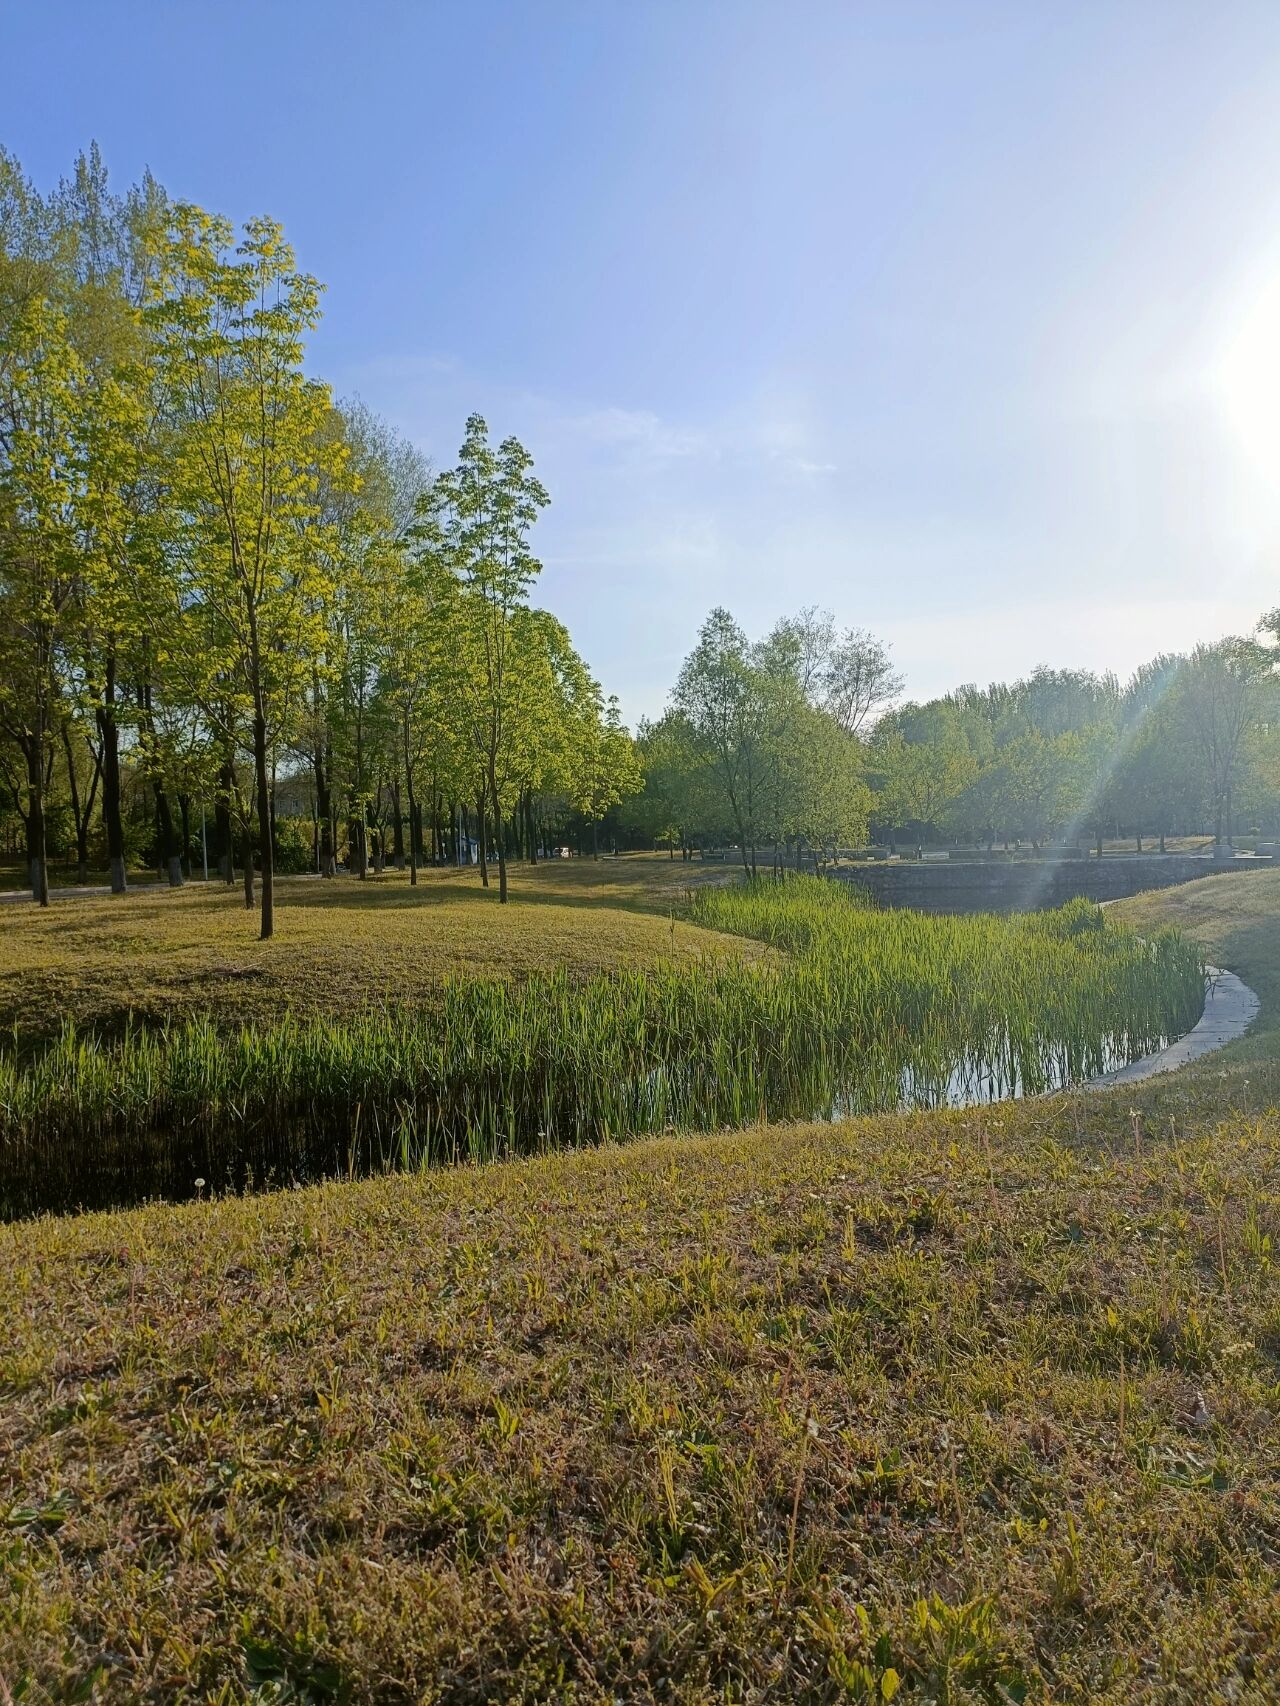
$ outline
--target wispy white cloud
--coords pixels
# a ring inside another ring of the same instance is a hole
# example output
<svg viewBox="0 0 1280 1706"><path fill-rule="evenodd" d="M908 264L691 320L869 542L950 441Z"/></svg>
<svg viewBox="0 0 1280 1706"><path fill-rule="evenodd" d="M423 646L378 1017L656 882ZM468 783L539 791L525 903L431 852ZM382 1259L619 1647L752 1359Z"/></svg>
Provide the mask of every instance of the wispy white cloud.
<svg viewBox="0 0 1280 1706"><path fill-rule="evenodd" d="M814 478L839 471L836 463L824 461L817 461L802 456L792 455L790 456L778 456L773 459L786 469L806 478Z"/></svg>
<svg viewBox="0 0 1280 1706"><path fill-rule="evenodd" d="M460 432L462 420L475 407L487 415L498 434L515 429L528 437L529 446L539 461L572 455L590 459L594 466L611 459L621 468L643 463L656 473L664 464L693 473L696 466L718 465L724 474L742 470L756 478L768 474L810 481L838 472L837 464L822 455L822 438L768 398L741 406L728 416L693 420L605 400L566 398L531 389L492 384L447 353L383 355L350 368L338 389L368 397L437 459Z"/></svg>
<svg viewBox="0 0 1280 1706"><path fill-rule="evenodd" d="M596 445L637 453L654 460L715 456L719 448L705 431L665 420L655 412L607 406L580 413L559 416L560 429Z"/></svg>

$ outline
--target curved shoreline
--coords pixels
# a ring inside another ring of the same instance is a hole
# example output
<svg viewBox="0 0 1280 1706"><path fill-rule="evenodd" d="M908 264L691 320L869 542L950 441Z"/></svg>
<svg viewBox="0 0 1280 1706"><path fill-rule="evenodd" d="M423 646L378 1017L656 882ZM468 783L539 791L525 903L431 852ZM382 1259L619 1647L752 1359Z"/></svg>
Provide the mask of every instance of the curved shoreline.
<svg viewBox="0 0 1280 1706"><path fill-rule="evenodd" d="M1193 1028L1161 1049L1105 1074L1087 1080L1080 1088L1102 1088L1138 1082L1173 1071L1221 1048L1245 1034L1260 1010L1260 999L1234 972L1210 966L1206 968L1209 981L1203 1013Z"/></svg>

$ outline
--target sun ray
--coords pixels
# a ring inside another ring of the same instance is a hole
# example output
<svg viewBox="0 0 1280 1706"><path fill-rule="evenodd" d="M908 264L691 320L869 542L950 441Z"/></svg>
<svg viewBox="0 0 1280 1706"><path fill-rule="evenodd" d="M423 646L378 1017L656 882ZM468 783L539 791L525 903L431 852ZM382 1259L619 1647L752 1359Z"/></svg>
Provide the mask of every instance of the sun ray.
<svg viewBox="0 0 1280 1706"><path fill-rule="evenodd" d="M1255 293L1233 319L1231 329L1215 368L1214 386L1226 420L1246 459L1268 478L1280 482L1280 269Z"/></svg>

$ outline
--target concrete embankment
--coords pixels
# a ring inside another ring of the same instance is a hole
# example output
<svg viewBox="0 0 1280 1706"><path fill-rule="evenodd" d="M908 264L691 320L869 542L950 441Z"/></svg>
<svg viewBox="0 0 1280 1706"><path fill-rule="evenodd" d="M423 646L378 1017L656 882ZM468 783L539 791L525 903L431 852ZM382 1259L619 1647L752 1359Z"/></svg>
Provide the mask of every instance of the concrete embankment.
<svg viewBox="0 0 1280 1706"><path fill-rule="evenodd" d="M1244 856L1228 860L1174 853L1147 855L1014 860L919 860L851 862L827 867L828 877L860 888L881 905L938 913L1003 912L1031 911L1058 906L1078 896L1100 902L1128 897L1149 890L1173 886L1217 873L1271 869L1272 859Z"/></svg>
<svg viewBox="0 0 1280 1706"><path fill-rule="evenodd" d="M1172 1071L1216 1050L1244 1035L1258 1014L1260 1003L1258 996L1231 971L1208 967L1209 984L1202 1016L1193 1029L1164 1048L1090 1081L1091 1086L1101 1087L1134 1083Z"/></svg>

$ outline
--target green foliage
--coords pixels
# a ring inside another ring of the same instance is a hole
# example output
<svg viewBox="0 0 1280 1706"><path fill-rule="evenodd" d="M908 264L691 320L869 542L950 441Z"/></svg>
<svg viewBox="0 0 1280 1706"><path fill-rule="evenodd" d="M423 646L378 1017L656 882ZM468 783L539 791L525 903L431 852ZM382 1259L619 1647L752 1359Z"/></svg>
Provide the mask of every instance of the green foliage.
<svg viewBox="0 0 1280 1706"><path fill-rule="evenodd" d="M315 870L315 857L313 837L313 826L310 820L297 817L277 817L274 824L276 832L274 862L276 871L283 875L307 873Z"/></svg>
<svg viewBox="0 0 1280 1706"><path fill-rule="evenodd" d="M1272 725L1276 686L1273 654L1251 641L1229 640L1182 657L1160 657L1138 670L1123 691L1114 679L1075 671L1039 670L1023 681L984 690L964 688L925 705L909 704L885 717L871 738L876 788L875 818L887 832L912 826L940 835L990 841L1024 839L1037 844L1052 836L1159 836L1207 829L1225 837L1241 805L1270 818L1276 811L1277 789L1267 782L1267 730Z"/></svg>
<svg viewBox="0 0 1280 1706"><path fill-rule="evenodd" d="M865 831L867 794L861 775L860 751L851 729L823 701L831 696L831 638L814 632L811 611L796 623L784 623L754 648L726 609L715 609L701 628L697 645L682 667L660 739L664 774L654 782L657 820L669 817L672 807L704 837L726 823L736 839L744 869L753 871L759 846L808 840L836 846L859 840Z"/></svg>

